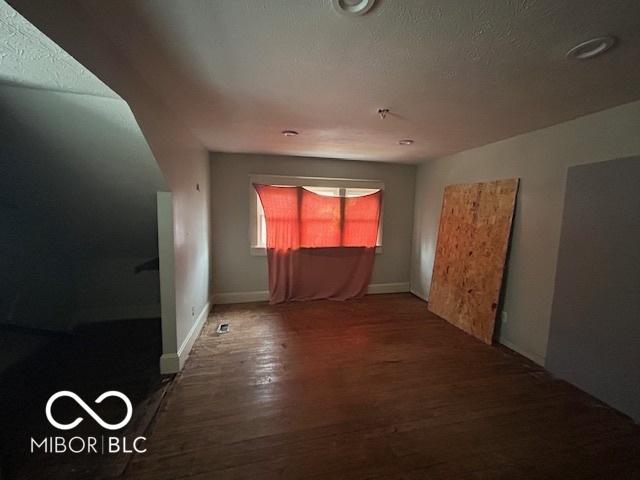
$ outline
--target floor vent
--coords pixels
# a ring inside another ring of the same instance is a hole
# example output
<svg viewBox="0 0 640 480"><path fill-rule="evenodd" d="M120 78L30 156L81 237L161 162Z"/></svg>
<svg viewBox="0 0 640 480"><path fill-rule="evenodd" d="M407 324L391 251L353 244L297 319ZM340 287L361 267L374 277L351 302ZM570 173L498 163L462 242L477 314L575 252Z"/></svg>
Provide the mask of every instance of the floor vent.
<svg viewBox="0 0 640 480"><path fill-rule="evenodd" d="M216 330L216 333L223 334L223 333L227 333L230 331L230 327L228 323L223 323L219 324Z"/></svg>

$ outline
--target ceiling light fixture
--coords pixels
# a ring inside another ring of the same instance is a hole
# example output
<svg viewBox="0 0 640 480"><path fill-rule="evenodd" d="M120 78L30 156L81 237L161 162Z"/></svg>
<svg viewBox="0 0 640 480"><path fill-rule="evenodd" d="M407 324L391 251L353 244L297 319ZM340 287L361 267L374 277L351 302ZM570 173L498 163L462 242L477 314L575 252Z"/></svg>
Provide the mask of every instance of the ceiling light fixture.
<svg viewBox="0 0 640 480"><path fill-rule="evenodd" d="M403 139L398 142L401 145L412 145L414 142L414 140L410 139Z"/></svg>
<svg viewBox="0 0 640 480"><path fill-rule="evenodd" d="M612 36L603 36L601 37L593 38L579 44L572 48L567 52L566 57L581 60L590 59L604 53L614 46L616 42L616 38Z"/></svg>
<svg viewBox="0 0 640 480"><path fill-rule="evenodd" d="M294 130L283 130L281 133L282 135L286 137L290 137L298 135L298 132Z"/></svg>
<svg viewBox="0 0 640 480"><path fill-rule="evenodd" d="M374 6L375 0L332 0L333 5L335 9L339 12L347 15L356 16L364 15L366 13Z"/></svg>

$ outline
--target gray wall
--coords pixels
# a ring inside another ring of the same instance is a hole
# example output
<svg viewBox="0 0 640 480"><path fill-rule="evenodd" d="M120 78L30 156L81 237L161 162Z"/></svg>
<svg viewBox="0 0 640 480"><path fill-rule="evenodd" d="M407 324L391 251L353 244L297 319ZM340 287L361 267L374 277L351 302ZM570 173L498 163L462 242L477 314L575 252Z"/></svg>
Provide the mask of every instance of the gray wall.
<svg viewBox="0 0 640 480"><path fill-rule="evenodd" d="M550 330L547 364L549 370L640 421L640 156L569 168L568 173Z"/></svg>
<svg viewBox="0 0 640 480"><path fill-rule="evenodd" d="M158 82L158 77L145 77L145 72L131 64L129 35L125 35L121 43L114 38L109 38L83 7L71 2L58 3L55 9L42 8L33 2L17 2L19 11L38 28L24 26L18 35L11 34L10 45L20 45L19 40L26 39L26 45L8 49L19 57L20 72L10 71L10 78L20 80L24 69L34 72L29 84L44 87L54 85L58 88L81 88L84 93L103 92L99 85L108 84L109 96L116 92L124 100L128 115L135 114L135 120L116 136L109 127L102 132L105 142L128 144L127 133L132 133L150 147L156 173L144 175L148 182L163 174L166 184L156 190L171 190L170 223L171 230L170 249L163 249L162 255L170 266L162 271L161 291L163 310L163 350L175 367L178 352L182 362L188 354L190 333L197 334L196 321L201 312L204 319L208 305L209 285L209 244L210 240L209 211L209 163L208 152L189 130L184 127L175 111L167 108L166 99L149 86ZM123 203L127 205L126 215L111 215L112 224L106 222L103 228L120 227L128 222L138 205L127 200L145 184L143 179L134 179L124 174L119 181L121 191L110 190L110 200L119 205ZM148 224L157 224L155 195L150 201L152 211L144 217ZM114 269L132 256L118 254ZM133 236L143 226L141 222L128 235ZM45 34L57 44L52 50ZM81 165L87 169L98 162L87 162ZM70 132L68 145L73 145L74 132ZM94 302L92 296L86 296L88 307ZM87 219L97 224L98 214ZM2 64L10 67L15 64L8 59ZM60 47L72 56L60 55ZM157 237L152 243L157 252ZM63 115L58 121L63 124L66 119ZM82 182L77 182L76 187L83 187ZM95 239L103 237L96 232ZM78 68L77 61L84 67Z"/></svg>
<svg viewBox="0 0 640 480"><path fill-rule="evenodd" d="M3 121L3 158L2 197L22 211L31 214L64 239L64 249L76 256L154 256L157 248L155 209L155 192L166 188L165 180L129 107L124 100L14 86L0 85L0 110Z"/></svg>
<svg viewBox="0 0 640 480"><path fill-rule="evenodd" d="M0 116L3 126L0 136L0 203L3 207L0 254L3 260L2 293L4 298L1 322L42 329L64 330L79 322L159 315L158 274L154 273L133 274L134 265L157 256L156 191L166 189L164 178L126 102L120 99L14 86L0 85ZM116 284L119 288L103 288Z"/></svg>
<svg viewBox="0 0 640 480"><path fill-rule="evenodd" d="M5 330L1 324L6 324L34 329L51 330L65 330L71 326L75 303L76 285L73 256L57 249L61 241L55 233L28 213L24 212L17 204L9 203L2 197L0 208L0 336ZM5 158L0 147L0 163ZM4 170L0 165L0 178ZM9 193L6 189L2 188L3 193Z"/></svg>
<svg viewBox="0 0 640 480"><path fill-rule="evenodd" d="M365 179L374 179L383 181L385 185L383 231L383 253L376 256L372 283L408 283L410 268L410 249L413 219L413 208L415 173L415 166L408 165L284 156L211 153L211 167L212 260L212 288L214 293L245 292L263 291L268 289L266 257L250 256L249 221L249 174L262 174Z"/></svg>
<svg viewBox="0 0 640 480"><path fill-rule="evenodd" d="M417 176L411 283L413 292L424 298L428 297L431 280L443 190L446 185L520 176L521 181L514 223L510 258L508 264L504 309L508 315L508 322L500 326L500 341L543 365L546 354L558 246L567 167L640 154L640 102L635 102L450 156L426 162L419 167Z"/></svg>

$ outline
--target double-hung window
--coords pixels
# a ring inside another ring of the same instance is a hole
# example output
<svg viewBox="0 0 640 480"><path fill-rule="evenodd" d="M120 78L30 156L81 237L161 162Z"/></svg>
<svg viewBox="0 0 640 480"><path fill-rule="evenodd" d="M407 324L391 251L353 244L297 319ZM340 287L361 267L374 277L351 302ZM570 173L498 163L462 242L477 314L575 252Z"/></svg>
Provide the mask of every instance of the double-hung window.
<svg viewBox="0 0 640 480"><path fill-rule="evenodd" d="M250 212L249 225L251 244L251 254L256 255L266 255L266 225L264 213L260 200L253 187L253 183L280 186L300 186L316 194L335 197L356 197L371 194L384 189L384 184L377 180L368 180L312 177L298 177L263 175L251 175L249 180L250 196ZM383 216L381 215L378 230L376 253L382 253L382 232Z"/></svg>

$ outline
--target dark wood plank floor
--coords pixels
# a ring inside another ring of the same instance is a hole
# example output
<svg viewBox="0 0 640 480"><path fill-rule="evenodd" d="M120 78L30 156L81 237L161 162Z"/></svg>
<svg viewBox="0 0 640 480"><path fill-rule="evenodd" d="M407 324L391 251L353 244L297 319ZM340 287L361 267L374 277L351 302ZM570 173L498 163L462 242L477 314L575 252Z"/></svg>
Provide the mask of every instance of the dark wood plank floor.
<svg viewBox="0 0 640 480"><path fill-rule="evenodd" d="M428 312L425 303L408 294L370 296L350 302L317 301L271 307L263 303L217 307L196 344L183 373L177 377L156 420L146 454L135 456L126 473L130 479L343 479L640 479L640 428L625 417L564 382L554 380L543 369L503 347L488 347ZM231 323L231 333L217 336L215 326L222 321Z"/></svg>

